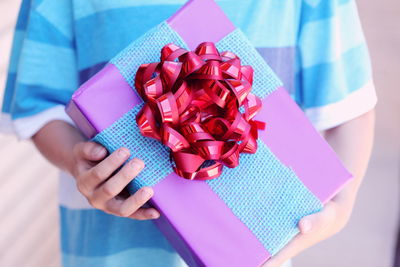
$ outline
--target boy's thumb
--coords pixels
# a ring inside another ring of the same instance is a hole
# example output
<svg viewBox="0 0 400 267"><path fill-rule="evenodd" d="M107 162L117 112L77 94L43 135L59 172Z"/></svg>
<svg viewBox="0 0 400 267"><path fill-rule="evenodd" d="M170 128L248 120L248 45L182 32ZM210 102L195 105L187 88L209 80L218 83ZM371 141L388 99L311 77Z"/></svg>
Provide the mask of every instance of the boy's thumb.
<svg viewBox="0 0 400 267"><path fill-rule="evenodd" d="M299 221L298 226L299 229L302 234L306 234L322 229L326 227L334 221L335 217L335 211L333 203L329 202L328 202L323 209L323 210L317 213L309 215L303 218Z"/></svg>

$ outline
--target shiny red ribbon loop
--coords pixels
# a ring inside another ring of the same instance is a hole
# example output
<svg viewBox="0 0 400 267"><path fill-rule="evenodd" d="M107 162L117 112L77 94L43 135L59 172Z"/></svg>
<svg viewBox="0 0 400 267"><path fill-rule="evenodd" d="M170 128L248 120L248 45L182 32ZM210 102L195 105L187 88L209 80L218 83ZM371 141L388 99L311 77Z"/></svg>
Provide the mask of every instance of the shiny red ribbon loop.
<svg viewBox="0 0 400 267"><path fill-rule="evenodd" d="M161 62L142 64L136 73L135 86L140 96L146 103L135 119L142 135L158 140L171 149L171 155L174 162L173 170L181 177L192 180L204 180L216 178L221 175L224 166L231 168L239 166L239 153L255 153L257 149L258 130L264 130L265 123L253 119L262 106L260 98L251 93L254 72L252 66L242 66L239 57L230 51L219 53L213 42L206 42L199 45L193 53L173 44L168 44L161 49ZM240 106L244 111L243 115L239 110Z"/></svg>

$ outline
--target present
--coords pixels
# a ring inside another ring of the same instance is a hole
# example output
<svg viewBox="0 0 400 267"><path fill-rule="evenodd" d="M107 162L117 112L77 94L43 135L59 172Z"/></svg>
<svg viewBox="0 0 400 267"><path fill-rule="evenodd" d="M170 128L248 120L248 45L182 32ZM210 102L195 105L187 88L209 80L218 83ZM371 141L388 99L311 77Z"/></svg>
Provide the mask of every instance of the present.
<svg viewBox="0 0 400 267"><path fill-rule="evenodd" d="M333 151L310 123L303 113L286 92L280 81L240 30L233 25L213 0L191 0L170 18L146 33L113 58L105 67L76 91L67 107L67 112L85 135L102 144L111 152L121 147L129 148L133 156L144 160L146 167L127 187L132 193L143 186L152 186L155 192L150 204L160 211L161 217L154 222L189 266L259 266L284 247L298 232L297 224L302 217L320 211L325 203L335 195L351 177ZM193 64L199 66L188 71ZM218 107L209 107L209 102ZM169 87L171 92L162 91Z"/></svg>

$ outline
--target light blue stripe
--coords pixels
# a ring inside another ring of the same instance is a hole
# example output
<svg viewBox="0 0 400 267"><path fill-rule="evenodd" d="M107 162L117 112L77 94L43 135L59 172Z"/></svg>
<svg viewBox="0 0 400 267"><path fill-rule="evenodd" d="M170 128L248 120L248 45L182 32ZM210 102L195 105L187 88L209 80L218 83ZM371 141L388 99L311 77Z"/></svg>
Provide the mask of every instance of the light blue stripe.
<svg viewBox="0 0 400 267"><path fill-rule="evenodd" d="M245 33L255 46L281 47L294 45L297 37L297 22L299 19L301 1L291 0L286 1L284 5L276 1L244 1L222 0L217 2L236 26L240 28ZM132 17L144 15L148 16L141 20L140 24L147 23L157 24L162 21L158 19L165 8L173 8L177 9L186 1L180 0L127 1L120 0L116 1L77 1L75 19L79 21L84 18L86 20L91 17L96 17L103 13L114 12L120 12L121 17L125 17L124 10L130 10L130 14L136 14ZM279 28L273 23L267 23L267 17L269 21L275 21L279 22ZM122 25L111 19L108 23ZM93 29L93 23L86 23L87 25ZM171 14L162 19L168 18ZM274 39L269 37L274 35ZM88 20L93 22L93 19ZM142 11L144 9L149 11Z"/></svg>
<svg viewBox="0 0 400 267"><path fill-rule="evenodd" d="M334 103L343 99L352 92L363 87L370 80L372 75L367 47L366 45L361 45L361 46L351 49L342 55L341 59L331 63L321 64L308 68L303 69L299 74L299 80L298 88L306 88L301 90L302 96L302 101L303 108L307 108L318 107Z"/></svg>
<svg viewBox="0 0 400 267"><path fill-rule="evenodd" d="M48 87L34 85L18 84L18 82L15 86L15 91L13 91L12 99L10 101L10 112L13 119L16 119L33 115L57 105L65 105L69 100L75 88L61 88L57 89Z"/></svg>
<svg viewBox="0 0 400 267"><path fill-rule="evenodd" d="M173 254L174 250L156 227L152 221L140 221L127 218L114 216L95 209L70 209L60 206L61 226L61 248L63 253L79 257L102 257L112 255L131 249L141 249L150 251L161 250Z"/></svg>
<svg viewBox="0 0 400 267"><path fill-rule="evenodd" d="M24 43L19 62L17 82L19 83L35 85L54 88L71 88L71 90L75 90L78 86L77 78L78 74L76 68L76 64L74 50L67 48L55 46L34 41L26 40Z"/></svg>
<svg viewBox="0 0 400 267"><path fill-rule="evenodd" d="M299 43L301 53L302 67L308 67L322 63L327 63L335 60L341 56L345 52L355 47L362 45L365 41L359 20L355 13L355 7L353 1L338 7L336 16L328 19L315 21L303 25Z"/></svg>
<svg viewBox="0 0 400 267"><path fill-rule="evenodd" d="M118 267L139 266L152 267L187 267L183 260L174 252L168 252L164 250L156 249L151 249L133 248L135 249L130 249L114 254L107 256L86 257L73 255L64 253L62 255L62 263L63 267L75 267L79 266L86 267L107 267L111 266ZM80 240L76 241L80 243Z"/></svg>
<svg viewBox="0 0 400 267"><path fill-rule="evenodd" d="M318 6L322 0L304 0L304 1L306 4L311 6L314 7Z"/></svg>
<svg viewBox="0 0 400 267"><path fill-rule="evenodd" d="M336 15L337 8L338 8L342 5L348 4L350 2L354 2L354 0L328 0L330 1L322 0L308 0L303 2L302 8L301 24L304 24L308 22L328 19Z"/></svg>
<svg viewBox="0 0 400 267"><path fill-rule="evenodd" d="M59 0L55 1L51 0L44 0L37 6L36 11L43 15L58 31L71 40L73 39L73 29L72 20L73 16L72 7L72 0Z"/></svg>
<svg viewBox="0 0 400 267"><path fill-rule="evenodd" d="M76 20L101 12L114 9L119 9L124 8L135 7L152 6L154 12L158 11L156 5L183 5L188 0L151 0L153 1L145 0L133 0L135 1L119 0L108 1L100 0L92 0L90 1L76 1L74 7L76 12L74 16Z"/></svg>
<svg viewBox="0 0 400 267"><path fill-rule="evenodd" d="M298 22L300 19L301 1L295 0L278 1L243 1L231 0L229 1L218 1L218 2L224 11L234 24L243 31L252 44L257 47L284 47L296 45L298 32Z"/></svg>
<svg viewBox="0 0 400 267"><path fill-rule="evenodd" d="M115 9L102 12L81 19L76 22L76 33L79 38L77 41L78 50L77 51L79 60L78 64L80 70L90 67L99 63L108 61L135 40L160 23L172 15L180 6L168 5L157 7L157 11L155 14L153 8L148 6L140 7L133 7L122 9ZM98 27L99 24L103 26Z"/></svg>

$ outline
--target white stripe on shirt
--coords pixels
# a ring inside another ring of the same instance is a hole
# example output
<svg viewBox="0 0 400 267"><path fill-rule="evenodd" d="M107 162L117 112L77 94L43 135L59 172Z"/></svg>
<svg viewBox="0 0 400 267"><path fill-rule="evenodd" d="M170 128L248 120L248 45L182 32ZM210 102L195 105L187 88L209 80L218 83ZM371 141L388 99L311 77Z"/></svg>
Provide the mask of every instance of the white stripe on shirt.
<svg viewBox="0 0 400 267"><path fill-rule="evenodd" d="M64 105L58 105L51 108L45 110L34 115L27 117L20 118L13 121L13 124L15 131L20 139L26 139L30 138L40 130L44 126L51 121L56 120L61 120L69 123L75 125L67 114L66 114Z"/></svg>
<svg viewBox="0 0 400 267"><path fill-rule="evenodd" d="M365 85L361 88L353 92L348 95L343 99L335 103L329 104L321 107L305 109L305 113L315 127L315 128L319 130L323 130L330 129L357 117L373 109L377 102L377 97L375 91L375 87L372 80Z"/></svg>

